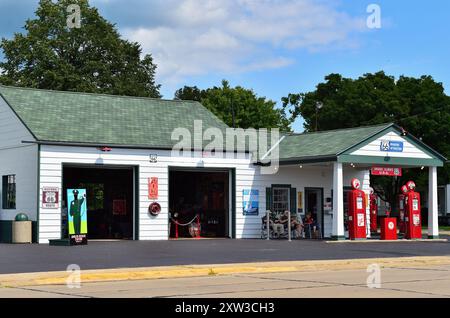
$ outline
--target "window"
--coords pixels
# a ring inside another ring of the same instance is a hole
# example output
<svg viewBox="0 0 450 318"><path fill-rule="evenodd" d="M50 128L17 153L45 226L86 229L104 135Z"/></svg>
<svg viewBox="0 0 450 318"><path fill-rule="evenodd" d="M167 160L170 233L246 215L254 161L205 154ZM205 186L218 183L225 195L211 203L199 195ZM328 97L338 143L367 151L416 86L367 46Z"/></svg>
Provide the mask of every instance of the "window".
<svg viewBox="0 0 450 318"><path fill-rule="evenodd" d="M13 175L2 176L2 187L3 191L2 196L2 208L5 209L16 209L16 177L17 176Z"/></svg>
<svg viewBox="0 0 450 318"><path fill-rule="evenodd" d="M273 188L273 212L280 213L290 209L290 189L288 188Z"/></svg>

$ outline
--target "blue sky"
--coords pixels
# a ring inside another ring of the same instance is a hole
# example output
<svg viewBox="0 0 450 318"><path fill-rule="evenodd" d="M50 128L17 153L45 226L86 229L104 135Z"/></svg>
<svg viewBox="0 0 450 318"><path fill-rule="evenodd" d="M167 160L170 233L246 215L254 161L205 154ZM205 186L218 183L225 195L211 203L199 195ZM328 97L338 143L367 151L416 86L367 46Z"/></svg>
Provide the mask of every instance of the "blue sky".
<svg viewBox="0 0 450 318"><path fill-rule="evenodd" d="M450 23L448 17L450 13L450 0L421 1L403 0L315 0L91 0L91 5L97 6L104 17L116 24L123 37L141 43L145 53L152 53L158 65L157 81L162 84L162 93L165 98L172 98L175 90L185 85L194 85L205 88L220 84L222 79L228 79L232 84L254 89L256 93L280 103L280 98L290 93L311 91L328 73L340 73L348 77L357 77L365 73L383 70L394 76L405 75L410 76L431 75L438 81L443 83L448 95L450 87ZM25 19L33 17L38 0L0 0L0 37L11 38L14 32L21 32ZM381 9L381 29L371 29L367 27L367 6L376 3ZM296 131L302 131L302 119L293 124Z"/></svg>

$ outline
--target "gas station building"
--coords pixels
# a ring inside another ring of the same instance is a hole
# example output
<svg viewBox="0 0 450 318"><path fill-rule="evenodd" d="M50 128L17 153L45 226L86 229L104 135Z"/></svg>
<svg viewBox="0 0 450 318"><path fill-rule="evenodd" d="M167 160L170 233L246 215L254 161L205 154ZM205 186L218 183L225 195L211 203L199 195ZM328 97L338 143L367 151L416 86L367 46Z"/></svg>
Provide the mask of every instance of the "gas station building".
<svg viewBox="0 0 450 318"><path fill-rule="evenodd" d="M309 212L315 216L324 238L343 239L347 237L344 218L346 196L353 178L360 180L362 190L369 196L372 168L421 168L429 170L428 207L428 238L438 238L438 197L437 168L444 165L447 159L395 124L388 124L314 133L281 135L270 151L279 151L279 165L272 174L262 173L262 165L248 152L230 154L221 158L206 155L203 149L190 148L188 155L178 155L171 150L178 141L173 139L173 132L180 128L193 134L196 128L194 122L201 120L204 129L213 128L224 132L228 127L199 103L193 102L41 90L0 86L0 175L2 179L0 205L0 241L9 242L11 223L18 213L26 213L33 222L34 241L45 244L67 236L67 189L83 188L87 190L89 239L166 240L173 237L172 219L175 213L186 216L179 223L189 223L193 215L201 215L202 236L238 239L260 238L262 218L268 210L281 213L287 210L302 217ZM156 202L161 209L157 213L149 213L149 207ZM367 224L371 221L368 203L365 207ZM369 228L366 237L371 237Z"/></svg>

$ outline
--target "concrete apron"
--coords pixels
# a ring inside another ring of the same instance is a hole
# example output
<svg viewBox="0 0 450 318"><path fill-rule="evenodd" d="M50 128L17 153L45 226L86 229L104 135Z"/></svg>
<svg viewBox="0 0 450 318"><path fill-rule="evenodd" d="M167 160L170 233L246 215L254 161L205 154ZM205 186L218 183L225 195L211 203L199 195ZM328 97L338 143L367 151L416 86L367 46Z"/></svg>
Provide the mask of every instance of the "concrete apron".
<svg viewBox="0 0 450 318"><path fill-rule="evenodd" d="M436 257L415 257L393 258L354 259L342 260L310 261L299 261L277 262L209 265L173 266L141 268L132 268L97 270L85 270L81 271L81 283L117 281L144 280L189 277L195 277L238 274L249 273L308 272L347 270L353 270L358 269L365 270L369 265L376 264L383 268L428 267L435 266L450 265L450 256L440 256ZM0 276L0 287L15 287L49 285L66 285L67 281L72 282L72 272L45 272L43 273L5 274Z"/></svg>

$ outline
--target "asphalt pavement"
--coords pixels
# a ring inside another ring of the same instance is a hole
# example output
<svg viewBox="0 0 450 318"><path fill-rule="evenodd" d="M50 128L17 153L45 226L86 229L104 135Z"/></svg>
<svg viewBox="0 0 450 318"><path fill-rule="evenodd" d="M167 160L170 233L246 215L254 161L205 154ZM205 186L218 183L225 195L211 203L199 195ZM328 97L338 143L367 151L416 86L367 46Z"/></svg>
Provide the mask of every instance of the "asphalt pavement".
<svg viewBox="0 0 450 318"><path fill-rule="evenodd" d="M68 265L73 264L79 265L81 269L106 269L180 265L222 264L256 262L351 259L425 256L450 256L450 243L438 241L432 242L346 243L328 243L324 241L313 241L303 240L290 242L283 240L276 241L256 240L241 240L219 239L214 240L144 241L126 241L108 242L90 241L89 245L72 247L41 245L20 245L0 244L0 274L34 272L65 271Z"/></svg>

